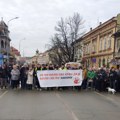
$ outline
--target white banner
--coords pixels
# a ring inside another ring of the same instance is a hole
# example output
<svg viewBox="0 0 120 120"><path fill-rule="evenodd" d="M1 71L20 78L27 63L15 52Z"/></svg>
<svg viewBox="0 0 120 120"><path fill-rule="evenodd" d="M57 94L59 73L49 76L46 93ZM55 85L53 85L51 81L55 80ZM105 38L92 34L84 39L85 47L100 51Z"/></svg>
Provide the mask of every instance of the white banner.
<svg viewBox="0 0 120 120"><path fill-rule="evenodd" d="M83 78L82 80L82 70L44 70L42 71L37 71L37 74L40 86L43 87L53 87L68 86L81 86Z"/></svg>

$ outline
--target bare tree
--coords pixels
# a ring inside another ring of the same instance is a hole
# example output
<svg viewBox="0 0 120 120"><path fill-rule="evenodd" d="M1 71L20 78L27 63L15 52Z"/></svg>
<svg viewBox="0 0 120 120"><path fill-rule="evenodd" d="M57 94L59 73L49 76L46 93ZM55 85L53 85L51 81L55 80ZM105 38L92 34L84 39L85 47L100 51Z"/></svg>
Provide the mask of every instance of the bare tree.
<svg viewBox="0 0 120 120"><path fill-rule="evenodd" d="M56 27L55 28L56 32L54 36L51 40L51 45L53 49L54 47L54 55L53 59L56 59L57 63L58 62L58 60L60 65L63 61L64 63L66 62L73 61L74 57L74 46L72 45L77 39L82 36L84 32L83 29L84 27L83 26L84 22L82 18L79 13L73 13L75 14L71 17L69 17L65 19L61 18L60 22L59 20Z"/></svg>

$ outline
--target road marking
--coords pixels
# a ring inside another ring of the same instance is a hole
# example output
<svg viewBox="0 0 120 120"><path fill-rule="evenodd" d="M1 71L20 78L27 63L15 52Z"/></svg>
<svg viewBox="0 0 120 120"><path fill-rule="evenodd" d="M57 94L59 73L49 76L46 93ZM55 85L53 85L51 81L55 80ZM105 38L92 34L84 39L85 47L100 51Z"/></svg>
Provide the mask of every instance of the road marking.
<svg viewBox="0 0 120 120"><path fill-rule="evenodd" d="M72 116L73 120L79 120L77 116L75 114L70 108L70 107L61 96L57 93L56 92L56 97L62 102L67 112Z"/></svg>
<svg viewBox="0 0 120 120"><path fill-rule="evenodd" d="M5 91L5 93L4 91L2 95L0 95L0 100L5 94L9 91Z"/></svg>
<svg viewBox="0 0 120 120"><path fill-rule="evenodd" d="M94 90L95 93L105 98L110 101L114 102L115 104L115 100L109 97L107 97L104 95L95 91Z"/></svg>

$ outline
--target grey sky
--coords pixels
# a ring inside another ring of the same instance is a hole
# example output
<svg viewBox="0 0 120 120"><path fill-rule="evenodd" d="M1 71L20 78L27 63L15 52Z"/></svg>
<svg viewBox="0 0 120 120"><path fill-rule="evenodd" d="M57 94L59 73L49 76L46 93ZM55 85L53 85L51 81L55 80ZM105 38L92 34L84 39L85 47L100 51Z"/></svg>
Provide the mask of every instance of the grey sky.
<svg viewBox="0 0 120 120"><path fill-rule="evenodd" d="M11 44L15 47L19 49L19 44L20 42L21 53L23 56L23 50L25 56L31 56L35 54L36 49L39 49L40 53L46 50L45 46L49 41L52 35L55 33L54 28L57 22L61 17L65 18L66 17L71 16L75 13L73 12L78 12L82 16L85 21L84 27L85 26L87 30L88 28L97 26L98 22L103 22L115 16L119 13L120 13L120 0L0 0L0 17L3 17L4 21L7 23L10 19L15 17L19 17L19 19L14 20L10 22L9 21L9 26L11 41L12 39ZM25 39L25 40L22 39L26 38Z"/></svg>

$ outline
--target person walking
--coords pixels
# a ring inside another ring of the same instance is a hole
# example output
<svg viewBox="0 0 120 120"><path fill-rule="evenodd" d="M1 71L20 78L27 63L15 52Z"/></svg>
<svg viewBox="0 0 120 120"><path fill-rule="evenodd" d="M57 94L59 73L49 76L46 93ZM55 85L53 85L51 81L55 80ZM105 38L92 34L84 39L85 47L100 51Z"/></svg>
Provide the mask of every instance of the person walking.
<svg viewBox="0 0 120 120"><path fill-rule="evenodd" d="M48 66L48 70L54 70L54 68L53 64L49 64ZM55 89L55 87L47 87L47 90L51 90Z"/></svg>
<svg viewBox="0 0 120 120"><path fill-rule="evenodd" d="M116 85L117 77L117 72L116 72L114 67L112 67L109 74L110 83L110 87L114 89L116 89Z"/></svg>
<svg viewBox="0 0 120 120"><path fill-rule="evenodd" d="M93 80L95 77L95 73L91 67L87 73L87 88L89 88L89 85L92 90L93 86Z"/></svg>
<svg viewBox="0 0 120 120"><path fill-rule="evenodd" d="M118 92L120 92L120 66L118 69L118 74L117 72L118 76Z"/></svg>
<svg viewBox="0 0 120 120"><path fill-rule="evenodd" d="M87 70L84 66L83 71L83 80L82 85L82 89L86 89L87 83Z"/></svg>
<svg viewBox="0 0 120 120"><path fill-rule="evenodd" d="M20 75L20 71L18 70L16 65L13 65L13 68L11 72L11 87L12 89L17 88Z"/></svg>
<svg viewBox="0 0 120 120"><path fill-rule="evenodd" d="M96 83L96 89L100 92L105 91L106 90L105 86L106 87L105 83L106 85L107 75L107 74L105 70L104 70L102 66L97 72Z"/></svg>
<svg viewBox="0 0 120 120"><path fill-rule="evenodd" d="M3 69L2 71L2 66L0 64L0 87L2 90L2 73Z"/></svg>
<svg viewBox="0 0 120 120"><path fill-rule="evenodd" d="M39 64L37 64L34 69L33 72L33 76L34 84L34 88L41 91L42 90L40 86L39 81L37 76L37 72L38 70L42 71L42 66Z"/></svg>
<svg viewBox="0 0 120 120"><path fill-rule="evenodd" d="M8 75L7 66L5 65L2 66L1 81L1 88L2 90L4 86L6 90L7 87L8 77Z"/></svg>
<svg viewBox="0 0 120 120"><path fill-rule="evenodd" d="M33 80L33 70L32 66L30 66L27 74L27 83L26 81L27 85L27 89L29 90L32 90Z"/></svg>
<svg viewBox="0 0 120 120"><path fill-rule="evenodd" d="M21 85L21 89L26 89L26 85L27 77L27 64L25 64L21 67L20 72L20 77Z"/></svg>

